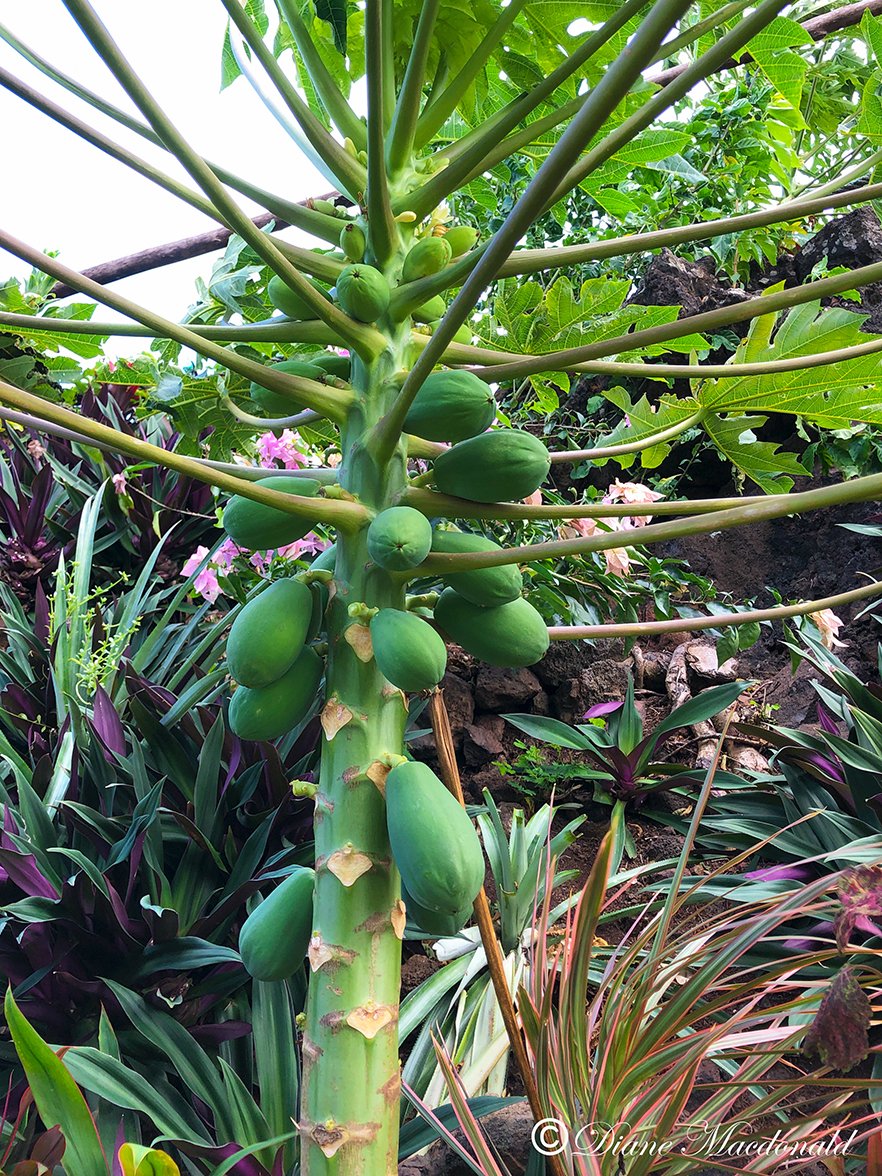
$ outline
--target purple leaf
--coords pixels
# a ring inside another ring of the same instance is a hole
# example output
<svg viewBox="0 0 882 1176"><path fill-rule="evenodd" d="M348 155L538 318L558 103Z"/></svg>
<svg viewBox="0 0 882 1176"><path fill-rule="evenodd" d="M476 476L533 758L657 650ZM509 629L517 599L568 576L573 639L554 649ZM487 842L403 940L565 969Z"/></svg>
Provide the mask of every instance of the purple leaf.
<svg viewBox="0 0 882 1176"><path fill-rule="evenodd" d="M869 1052L868 1030L872 1020L872 1007L852 968L844 966L829 986L803 1044L803 1053L809 1056L817 1056L823 1065L846 1073L867 1057Z"/></svg>
<svg viewBox="0 0 882 1176"><path fill-rule="evenodd" d="M582 721L604 716L620 709L623 705L623 701L608 701L595 704L588 708L582 717Z"/></svg>
<svg viewBox="0 0 882 1176"><path fill-rule="evenodd" d="M839 727L829 710L824 706L823 702L818 701L817 706L817 715L819 727L826 733L836 735L840 734Z"/></svg>
<svg viewBox="0 0 882 1176"><path fill-rule="evenodd" d="M240 1021L226 1021L222 1023L192 1026L189 1031L194 1038L202 1045L216 1045L226 1041L242 1038L251 1034L252 1028L251 1023Z"/></svg>
<svg viewBox="0 0 882 1176"><path fill-rule="evenodd" d="M816 876L816 871L809 864L796 864L792 865L779 865L761 868L744 874L744 878L752 880L772 881L785 880L808 881Z"/></svg>
<svg viewBox="0 0 882 1176"><path fill-rule="evenodd" d="M882 930L875 920L882 920L882 866L866 865L842 871L838 886L842 909L835 922L837 946L841 952L845 951L852 933L857 928L869 933L882 936Z"/></svg>
<svg viewBox="0 0 882 1176"><path fill-rule="evenodd" d="M124 728L109 696L99 685L96 690L93 707L92 726L105 748L105 759L109 762L114 762L114 756L108 753L115 753L122 756L126 751L126 741Z"/></svg>
<svg viewBox="0 0 882 1176"><path fill-rule="evenodd" d="M33 855L21 854L9 849L0 849L0 865L4 868L12 882L29 897L36 896L56 900L60 897L54 886L40 871Z"/></svg>

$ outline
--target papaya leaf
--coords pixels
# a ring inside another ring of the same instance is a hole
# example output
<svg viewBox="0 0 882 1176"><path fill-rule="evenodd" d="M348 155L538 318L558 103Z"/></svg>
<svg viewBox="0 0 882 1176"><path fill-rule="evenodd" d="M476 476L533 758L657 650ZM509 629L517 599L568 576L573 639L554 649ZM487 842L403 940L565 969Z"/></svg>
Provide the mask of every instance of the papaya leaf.
<svg viewBox="0 0 882 1176"><path fill-rule="evenodd" d="M879 393L882 386L882 351L815 368L705 381L694 393L699 403L718 412L743 411L776 411L802 416L825 429L847 428L854 421L882 425L882 404ZM792 309L783 320L775 314L755 319L746 339L740 344L732 360L734 364L785 360L864 344L880 338L860 330L866 315L839 309L822 309L817 301Z"/></svg>
<svg viewBox="0 0 882 1176"><path fill-rule="evenodd" d="M603 391L604 397L623 411L625 417L611 432L597 440L597 446L603 447L641 441L678 424L696 412L698 405L692 397L662 396L656 404L651 404L645 395L632 402L627 391L619 386ZM644 468L657 468L670 450L671 444L662 443L645 450L639 455L634 454L624 455L616 459L623 467L630 466L638 455Z"/></svg>
<svg viewBox="0 0 882 1176"><path fill-rule="evenodd" d="M28 1022L15 1002L10 988L5 996L4 1009L6 1022L40 1116L47 1128L59 1126L66 1142L64 1167L68 1176L99 1176L110 1171L92 1115L82 1093L60 1058Z"/></svg>
<svg viewBox="0 0 882 1176"><path fill-rule="evenodd" d="M794 47L812 43L811 37L799 22L780 16L774 19L755 37L750 41L747 47L754 60L778 92L795 110L799 109L803 86L808 67L806 59L798 53L793 51Z"/></svg>
<svg viewBox="0 0 882 1176"><path fill-rule="evenodd" d="M724 418L716 414L711 414L702 421L703 427L722 455L766 493L786 493L793 487L793 479L789 475L799 476L808 473L796 455L782 451L776 443L758 441L754 430L758 429L767 421L766 417L733 416Z"/></svg>

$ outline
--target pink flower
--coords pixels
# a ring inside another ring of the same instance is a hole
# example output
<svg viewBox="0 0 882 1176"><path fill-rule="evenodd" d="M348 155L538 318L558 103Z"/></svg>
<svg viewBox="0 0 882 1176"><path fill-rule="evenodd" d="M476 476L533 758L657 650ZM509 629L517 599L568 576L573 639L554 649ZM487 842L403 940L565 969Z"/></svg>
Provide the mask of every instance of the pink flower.
<svg viewBox="0 0 882 1176"><path fill-rule="evenodd" d="M206 601L213 603L222 592L217 577L217 569L210 563L199 572L194 581L194 588ZM185 563L180 574L186 578L192 575L208 554L209 548L200 545Z"/></svg>
<svg viewBox="0 0 882 1176"><path fill-rule="evenodd" d="M125 470L123 472L113 475L111 479L115 492L119 496L125 496L127 493L127 480Z"/></svg>
<svg viewBox="0 0 882 1176"><path fill-rule="evenodd" d="M603 502L633 504L654 502L664 497L661 493L655 492L643 484L632 482L622 482L616 479L604 497ZM631 516L621 520L621 529L629 529L646 525L651 519L651 515Z"/></svg>
<svg viewBox="0 0 882 1176"><path fill-rule="evenodd" d="M820 632L822 644L825 648L832 650L837 647L845 647L847 643L838 639L838 633L845 623L831 609L827 608L815 613L809 614L810 619L814 622Z"/></svg>
<svg viewBox="0 0 882 1176"><path fill-rule="evenodd" d="M231 568L236 557L243 553L242 549L238 547L231 538L227 538L216 551L211 561L219 570L226 571Z"/></svg>
<svg viewBox="0 0 882 1176"><path fill-rule="evenodd" d="M624 523L629 521L616 518L602 519L587 518L569 520L559 528L560 538L588 538L604 531L597 528L602 523L606 532L612 532L630 529ZM626 548L613 548L603 551L608 574L627 576L630 571L630 559Z"/></svg>
<svg viewBox="0 0 882 1176"><path fill-rule="evenodd" d="M524 504L532 506L538 506L542 504L542 494L541 489L535 491L523 499Z"/></svg>
<svg viewBox="0 0 882 1176"><path fill-rule="evenodd" d="M293 430L285 429L279 437L270 431L260 436L256 444L257 451L260 464L263 468L276 468L274 463L279 462L286 469L298 469L307 464L304 456L298 447L301 441Z"/></svg>
<svg viewBox="0 0 882 1176"><path fill-rule="evenodd" d="M604 554L606 562L607 572L612 575L627 576L630 571L630 560L627 549L623 548L605 549Z"/></svg>

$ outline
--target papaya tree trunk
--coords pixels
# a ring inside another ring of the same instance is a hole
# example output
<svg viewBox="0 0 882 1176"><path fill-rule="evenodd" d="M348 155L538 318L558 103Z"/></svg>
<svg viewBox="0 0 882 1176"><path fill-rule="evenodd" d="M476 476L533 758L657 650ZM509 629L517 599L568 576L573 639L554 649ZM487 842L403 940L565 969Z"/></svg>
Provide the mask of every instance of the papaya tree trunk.
<svg viewBox="0 0 882 1176"><path fill-rule="evenodd" d="M401 949L405 915L387 834L383 787L390 757L401 756L407 710L405 696L382 677L372 657L365 610L404 606L404 589L368 558L365 531L338 538L333 590L326 617L328 652L320 779L315 801L316 880L314 930L309 953L310 981L304 1038L301 1118L302 1166L308 1176L330 1173L363 1173L376 1176L397 1171L399 1093L398 1019ZM364 443L366 433L382 414L395 390L389 381L398 363L396 341L391 338L389 350L370 366L355 361L352 381L358 395L343 434L342 486L373 511L383 510L403 488L406 470L403 445L387 463L377 464Z"/></svg>

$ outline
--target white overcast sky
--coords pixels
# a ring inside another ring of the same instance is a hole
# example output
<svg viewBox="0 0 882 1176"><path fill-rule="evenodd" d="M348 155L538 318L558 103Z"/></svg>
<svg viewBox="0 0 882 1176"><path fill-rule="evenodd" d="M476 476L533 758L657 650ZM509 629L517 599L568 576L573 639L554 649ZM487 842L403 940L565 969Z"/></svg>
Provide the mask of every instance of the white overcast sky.
<svg viewBox="0 0 882 1176"><path fill-rule="evenodd" d="M5 90L0 88L0 123L6 148L6 170L0 198L0 220L7 231L41 249L60 250L60 260L77 270L154 245L217 227L214 222L79 139ZM187 139L204 156L289 199L326 193L329 183L318 174L268 112L243 78L219 93L225 14L217 0L155 0L148 6L113 0L93 0L94 6L149 89ZM9 0L0 6L0 19L20 38L47 59L121 107L133 109L59 0ZM204 256L115 283L112 288L172 319L178 319L192 300L195 276L209 274L212 257ZM5 44L0 42L0 64L61 105L172 174L186 178L170 156L122 128L48 80ZM0 278L26 276L30 267L0 249ZM127 355L141 350L144 340L121 340L111 349ZM95 316L109 320L119 316L100 308ZM258 212L243 199L242 207Z"/></svg>

